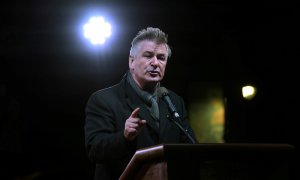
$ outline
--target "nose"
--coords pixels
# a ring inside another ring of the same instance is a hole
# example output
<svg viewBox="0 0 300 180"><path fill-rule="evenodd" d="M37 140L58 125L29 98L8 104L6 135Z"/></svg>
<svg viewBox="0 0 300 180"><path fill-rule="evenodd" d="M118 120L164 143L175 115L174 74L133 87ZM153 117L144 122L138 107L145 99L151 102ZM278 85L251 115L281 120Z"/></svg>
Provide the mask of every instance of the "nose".
<svg viewBox="0 0 300 180"><path fill-rule="evenodd" d="M159 61L158 60L156 56L153 56L152 60L151 61L151 65L156 66L158 66Z"/></svg>

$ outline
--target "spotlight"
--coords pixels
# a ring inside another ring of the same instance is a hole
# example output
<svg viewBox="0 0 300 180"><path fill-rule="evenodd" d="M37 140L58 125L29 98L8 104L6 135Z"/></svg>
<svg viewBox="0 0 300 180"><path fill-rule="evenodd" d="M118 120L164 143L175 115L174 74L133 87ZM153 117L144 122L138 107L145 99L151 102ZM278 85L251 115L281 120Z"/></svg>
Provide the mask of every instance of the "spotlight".
<svg viewBox="0 0 300 180"><path fill-rule="evenodd" d="M105 19L101 16L97 17L91 17L87 23L83 26L84 33L84 37L90 40L91 43L95 45L100 45L104 44L107 38L111 36L111 26L107 21L106 23Z"/></svg>

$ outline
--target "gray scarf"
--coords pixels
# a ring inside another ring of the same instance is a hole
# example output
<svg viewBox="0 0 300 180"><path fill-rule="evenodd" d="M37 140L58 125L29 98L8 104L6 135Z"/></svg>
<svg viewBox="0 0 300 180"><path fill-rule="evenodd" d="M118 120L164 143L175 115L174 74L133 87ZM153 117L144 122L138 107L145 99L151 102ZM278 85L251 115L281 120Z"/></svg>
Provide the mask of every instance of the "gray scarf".
<svg viewBox="0 0 300 180"><path fill-rule="evenodd" d="M152 116L156 119L159 119L159 110L157 100L157 90L153 91L155 92L152 94L148 92L143 90L139 87L138 86L134 80L130 72L129 71L127 78L128 81L131 86L135 91L138 95L138 96L142 98L145 103L150 111ZM159 87L159 83L156 88Z"/></svg>

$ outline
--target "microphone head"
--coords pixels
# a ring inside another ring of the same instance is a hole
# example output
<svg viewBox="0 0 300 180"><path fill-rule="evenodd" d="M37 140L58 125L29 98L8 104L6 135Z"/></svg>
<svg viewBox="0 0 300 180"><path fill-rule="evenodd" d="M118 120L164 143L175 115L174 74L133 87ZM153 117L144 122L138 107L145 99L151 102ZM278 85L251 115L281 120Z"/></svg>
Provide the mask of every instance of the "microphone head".
<svg viewBox="0 0 300 180"><path fill-rule="evenodd" d="M168 95L168 90L164 87L160 87L157 92L158 97L161 98L164 96Z"/></svg>

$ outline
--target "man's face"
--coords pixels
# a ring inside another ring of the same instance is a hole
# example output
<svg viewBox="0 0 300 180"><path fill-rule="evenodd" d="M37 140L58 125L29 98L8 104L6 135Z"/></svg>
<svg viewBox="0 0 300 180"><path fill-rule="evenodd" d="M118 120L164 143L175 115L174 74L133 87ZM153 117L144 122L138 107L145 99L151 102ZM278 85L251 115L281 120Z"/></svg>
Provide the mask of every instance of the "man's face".
<svg viewBox="0 0 300 180"><path fill-rule="evenodd" d="M136 52L134 55L129 57L129 65L133 78L142 89L149 87L153 87L154 86L163 79L167 63L168 53L167 48L165 44L157 44L154 42L146 40L139 43L136 48Z"/></svg>

